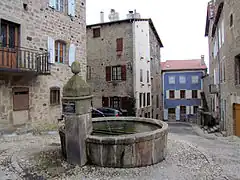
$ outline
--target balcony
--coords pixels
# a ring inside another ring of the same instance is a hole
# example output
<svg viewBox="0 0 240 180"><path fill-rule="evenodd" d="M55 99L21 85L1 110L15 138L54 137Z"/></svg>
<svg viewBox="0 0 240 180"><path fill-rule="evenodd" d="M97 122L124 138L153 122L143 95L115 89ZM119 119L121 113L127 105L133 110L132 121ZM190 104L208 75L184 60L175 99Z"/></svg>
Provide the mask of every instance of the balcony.
<svg viewBox="0 0 240 180"><path fill-rule="evenodd" d="M48 61L48 53L40 53L34 50L23 48L18 47L12 48L4 47L0 47L0 70L1 74L4 73L26 73L26 72L38 74L48 74L50 73L50 69Z"/></svg>
<svg viewBox="0 0 240 180"><path fill-rule="evenodd" d="M216 84L210 84L209 86L209 90L210 94L215 94L219 93L219 86Z"/></svg>

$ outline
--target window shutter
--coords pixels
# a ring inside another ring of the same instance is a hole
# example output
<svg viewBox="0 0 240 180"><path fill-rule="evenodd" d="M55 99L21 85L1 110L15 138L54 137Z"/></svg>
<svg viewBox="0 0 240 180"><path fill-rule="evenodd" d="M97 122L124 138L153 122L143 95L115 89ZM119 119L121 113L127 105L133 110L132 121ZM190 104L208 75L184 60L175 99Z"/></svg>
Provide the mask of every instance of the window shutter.
<svg viewBox="0 0 240 180"><path fill-rule="evenodd" d="M180 106L177 106L176 109L176 120L179 121L180 119Z"/></svg>
<svg viewBox="0 0 240 180"><path fill-rule="evenodd" d="M190 90L186 90L186 99L191 99L192 97L192 91Z"/></svg>
<svg viewBox="0 0 240 180"><path fill-rule="evenodd" d="M197 98L200 99L201 99L201 90L198 90Z"/></svg>
<svg viewBox="0 0 240 180"><path fill-rule="evenodd" d="M104 107L108 107L109 105L109 98L107 97L102 97L102 106Z"/></svg>
<svg viewBox="0 0 240 180"><path fill-rule="evenodd" d="M53 38L49 37L48 38L48 46L49 60L48 59L49 63L54 63L55 61L55 43Z"/></svg>
<svg viewBox="0 0 240 180"><path fill-rule="evenodd" d="M116 47L117 45L116 50L117 52L122 51L123 51L123 38L118 38L116 41Z"/></svg>
<svg viewBox="0 0 240 180"><path fill-rule="evenodd" d="M186 114L189 115L190 113L190 106L186 106Z"/></svg>
<svg viewBox="0 0 240 180"><path fill-rule="evenodd" d="M191 109L190 114L194 114L194 107L192 106L190 106L190 111Z"/></svg>
<svg viewBox="0 0 240 180"><path fill-rule="evenodd" d="M175 99L180 99L180 90L176 90L175 93Z"/></svg>
<svg viewBox="0 0 240 180"><path fill-rule="evenodd" d="M75 0L68 0L68 15L73 16L75 16Z"/></svg>
<svg viewBox="0 0 240 180"><path fill-rule="evenodd" d="M71 44L69 48L69 65L70 67L75 60L76 48L77 47L73 44Z"/></svg>
<svg viewBox="0 0 240 180"><path fill-rule="evenodd" d="M106 68L106 81L111 81L111 68L112 67L108 66Z"/></svg>
<svg viewBox="0 0 240 180"><path fill-rule="evenodd" d="M167 90L166 93L166 99L169 99L169 90Z"/></svg>
<svg viewBox="0 0 240 180"><path fill-rule="evenodd" d="M121 68L121 79L124 81L126 81L126 65L122 65Z"/></svg>
<svg viewBox="0 0 240 180"><path fill-rule="evenodd" d="M56 7L56 0L49 0L49 5L50 7L55 9Z"/></svg>

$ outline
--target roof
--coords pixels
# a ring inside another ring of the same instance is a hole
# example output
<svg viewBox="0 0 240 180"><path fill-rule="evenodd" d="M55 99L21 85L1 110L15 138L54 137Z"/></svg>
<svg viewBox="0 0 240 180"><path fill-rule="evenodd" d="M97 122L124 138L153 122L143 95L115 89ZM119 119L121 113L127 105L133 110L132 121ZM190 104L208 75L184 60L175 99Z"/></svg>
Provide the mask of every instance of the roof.
<svg viewBox="0 0 240 180"><path fill-rule="evenodd" d="M183 70L206 70L207 68L206 64L204 63L206 62L202 62L202 59L193 59L191 60L168 60L165 62L161 62L161 67L162 71L166 71Z"/></svg>
<svg viewBox="0 0 240 180"><path fill-rule="evenodd" d="M131 23L135 21L148 21L151 28L152 28L153 32L155 35L157 39L159 44L160 44L160 47L163 47L163 44L159 36L155 27L151 18L147 19L137 18L134 18L130 19L125 19L116 21L112 21L100 23L88 25L87 24L87 28L90 28L96 26L110 25L112 24L125 23L123 22Z"/></svg>

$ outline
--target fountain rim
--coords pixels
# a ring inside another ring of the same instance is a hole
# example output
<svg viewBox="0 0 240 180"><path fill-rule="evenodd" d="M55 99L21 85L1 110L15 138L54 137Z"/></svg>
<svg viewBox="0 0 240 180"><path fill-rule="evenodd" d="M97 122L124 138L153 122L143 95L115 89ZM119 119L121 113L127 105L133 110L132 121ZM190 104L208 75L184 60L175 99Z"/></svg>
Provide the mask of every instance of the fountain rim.
<svg viewBox="0 0 240 180"><path fill-rule="evenodd" d="M164 133L167 133L168 125L168 124L160 120L148 118L138 117L102 117L98 118L94 118L92 119L93 123L95 122L114 121L133 121L147 123L159 126L161 128L151 131L139 133L130 134L122 135L104 136L92 135L88 135L86 141L90 143L101 144L109 144L107 145L114 144L130 144L138 142L147 141L154 139L157 139L163 136Z"/></svg>

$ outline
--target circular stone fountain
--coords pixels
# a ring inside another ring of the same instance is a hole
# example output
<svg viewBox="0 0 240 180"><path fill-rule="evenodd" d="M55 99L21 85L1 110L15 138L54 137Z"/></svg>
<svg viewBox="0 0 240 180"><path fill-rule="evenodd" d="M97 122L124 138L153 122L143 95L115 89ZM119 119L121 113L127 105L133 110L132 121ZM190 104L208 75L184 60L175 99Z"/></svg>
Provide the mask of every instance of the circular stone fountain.
<svg viewBox="0 0 240 180"><path fill-rule="evenodd" d="M167 143L168 125L162 121L152 119L133 117L106 117L102 118L93 118L93 130L92 134L88 136L86 140L87 146L87 151L88 161L95 165L106 167L116 167L120 168L139 167L151 165L155 164L165 159L166 153Z"/></svg>

